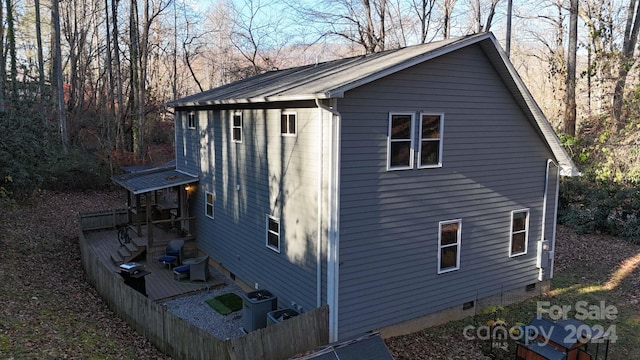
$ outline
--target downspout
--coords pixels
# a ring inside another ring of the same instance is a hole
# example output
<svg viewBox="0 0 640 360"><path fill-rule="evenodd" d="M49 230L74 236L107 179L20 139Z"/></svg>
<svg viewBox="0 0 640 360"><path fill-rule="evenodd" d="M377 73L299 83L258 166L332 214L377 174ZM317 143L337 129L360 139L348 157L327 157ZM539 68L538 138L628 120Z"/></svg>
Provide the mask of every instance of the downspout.
<svg viewBox="0 0 640 360"><path fill-rule="evenodd" d="M322 259L321 255L322 247L322 243L324 238L323 233L323 205L323 188L324 156L324 123L323 125L324 111L318 99L316 99L316 103L318 109L319 153L318 185L317 208L317 232L316 257L316 283L316 307L320 307L322 304Z"/></svg>
<svg viewBox="0 0 640 360"><path fill-rule="evenodd" d="M340 194L339 189L340 167L340 136L341 114L336 110L337 106L337 98L332 98L331 108L322 104L319 99L316 99L316 103L319 108L331 113L329 157L328 192L327 196L329 201L328 216L327 262L327 303L329 306L329 341L334 342L338 340L338 310L339 268L339 203Z"/></svg>
<svg viewBox="0 0 640 360"><path fill-rule="evenodd" d="M556 180L555 208L554 212L553 231L552 237L547 243L546 238L546 228L549 185L549 181L550 167L553 163L557 168L558 166L552 159L548 159L547 161L545 173L545 182L543 198L541 237L538 245L537 254L537 267L540 268L539 273L538 280L543 281L543 256L547 256L549 260L548 265L550 269L549 276L551 278L553 274L553 262L555 242L556 221L557 211L558 187L558 180Z"/></svg>
<svg viewBox="0 0 640 360"><path fill-rule="evenodd" d="M554 207L553 228L553 232L551 241L550 250L549 257L550 255L550 266L549 279L553 278L554 265L555 259L555 249L557 226L558 203L559 201L559 190L560 186L559 182L560 178L560 169L558 164L550 160L549 161L559 169L556 173L556 180L555 178L556 183L555 200Z"/></svg>

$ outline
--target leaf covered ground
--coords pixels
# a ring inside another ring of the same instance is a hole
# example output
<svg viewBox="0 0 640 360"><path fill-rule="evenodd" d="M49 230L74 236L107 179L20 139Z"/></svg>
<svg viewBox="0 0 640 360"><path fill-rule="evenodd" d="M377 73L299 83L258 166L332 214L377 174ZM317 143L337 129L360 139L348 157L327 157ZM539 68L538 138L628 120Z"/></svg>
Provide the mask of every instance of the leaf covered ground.
<svg viewBox="0 0 640 360"><path fill-rule="evenodd" d="M78 226L77 213L124 207L125 194L119 191L98 193L62 193L42 192L33 197L30 204L0 212L0 319L0 359L32 359L49 358L72 359L169 359L112 312L87 281L82 268L77 240ZM561 226L558 231L555 290L546 298L552 301L569 302L584 298L593 303L602 300L615 305L621 312L617 320L619 343L613 344L609 359L640 359L640 304L640 247L614 238L596 235L578 235ZM465 322L455 322L408 335L389 339L386 342L395 359L490 359L480 351L481 344L464 339L461 330ZM506 308L513 313L532 312L530 302Z"/></svg>
<svg viewBox="0 0 640 360"><path fill-rule="evenodd" d="M4 210L0 215L0 305L0 359L86 359L90 358L111 359L162 359L167 358L145 339L114 314L87 281L82 267L77 239L78 229L77 212L88 212L123 206L126 194L119 192L95 193L61 193L41 192L31 199L31 203L14 210Z"/></svg>

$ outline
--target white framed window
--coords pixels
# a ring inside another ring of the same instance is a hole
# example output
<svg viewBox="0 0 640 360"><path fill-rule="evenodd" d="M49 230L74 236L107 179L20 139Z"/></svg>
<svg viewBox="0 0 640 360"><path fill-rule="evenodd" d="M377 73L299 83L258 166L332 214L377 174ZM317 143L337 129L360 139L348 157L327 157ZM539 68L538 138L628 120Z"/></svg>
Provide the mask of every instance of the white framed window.
<svg viewBox="0 0 640 360"><path fill-rule="evenodd" d="M388 141L388 154L387 170L394 170L413 169L414 148L413 141L414 113L389 113Z"/></svg>
<svg viewBox="0 0 640 360"><path fill-rule="evenodd" d="M439 223L438 246L438 274L440 274L460 269L460 257L461 235L461 219L455 219L457 220L442 221Z"/></svg>
<svg viewBox="0 0 640 360"><path fill-rule="evenodd" d="M281 115L281 132L282 136L296 136L297 132L297 114L294 112L282 112Z"/></svg>
<svg viewBox="0 0 640 360"><path fill-rule="evenodd" d="M527 252L529 221L529 209L523 209L519 210L511 211L511 225L509 249L509 256L513 257L526 254Z"/></svg>
<svg viewBox="0 0 640 360"><path fill-rule="evenodd" d="M240 112L234 112L232 116L232 141L235 142L241 143L242 142L243 132L242 127L243 129L243 120L242 113Z"/></svg>
<svg viewBox="0 0 640 360"><path fill-rule="evenodd" d="M267 215L266 218L266 247L279 253L280 253L280 219L269 215Z"/></svg>
<svg viewBox="0 0 640 360"><path fill-rule="evenodd" d="M205 192L205 215L210 218L214 220L214 206L215 196L213 193L209 192Z"/></svg>
<svg viewBox="0 0 640 360"><path fill-rule="evenodd" d="M422 113L420 117L419 131L418 168L442 167L442 135L444 118L444 114L434 114Z"/></svg>
<svg viewBox="0 0 640 360"><path fill-rule="evenodd" d="M187 114L187 128L190 129L195 129L197 125L197 116L196 112L192 111Z"/></svg>

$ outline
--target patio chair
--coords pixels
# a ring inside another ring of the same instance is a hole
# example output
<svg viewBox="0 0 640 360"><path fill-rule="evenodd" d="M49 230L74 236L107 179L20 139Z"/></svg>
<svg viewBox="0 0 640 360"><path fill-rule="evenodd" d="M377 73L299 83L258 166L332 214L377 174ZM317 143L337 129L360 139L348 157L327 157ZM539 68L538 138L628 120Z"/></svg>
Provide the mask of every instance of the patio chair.
<svg viewBox="0 0 640 360"><path fill-rule="evenodd" d="M178 266L182 264L182 251L184 244L184 240L171 240L165 249L165 255L159 259L160 262L167 265L171 268Z"/></svg>
<svg viewBox="0 0 640 360"><path fill-rule="evenodd" d="M207 281L209 276L209 263L208 265L209 256L203 256L193 260L193 262L189 264L190 269L190 276L189 274L190 281L198 280Z"/></svg>

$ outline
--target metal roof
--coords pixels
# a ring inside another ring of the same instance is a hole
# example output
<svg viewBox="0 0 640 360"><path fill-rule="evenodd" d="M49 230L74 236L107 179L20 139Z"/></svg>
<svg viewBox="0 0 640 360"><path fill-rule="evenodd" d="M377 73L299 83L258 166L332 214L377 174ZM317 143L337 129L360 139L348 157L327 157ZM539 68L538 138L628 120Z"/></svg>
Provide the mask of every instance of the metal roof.
<svg viewBox="0 0 640 360"><path fill-rule="evenodd" d="M190 175L178 171L174 167L162 167L141 171L127 173L115 176L112 179L113 182L121 186L136 195L166 188L193 183L199 181L198 177Z"/></svg>
<svg viewBox="0 0 640 360"><path fill-rule="evenodd" d="M419 63L431 58L436 50L443 51L446 47L474 37L478 35L465 38L451 39L371 54L282 70L271 71L197 94L173 101L167 105L174 107L245 103L254 103L278 101L321 99L343 96L343 92L387 75L386 71L396 72L415 63Z"/></svg>
<svg viewBox="0 0 640 360"><path fill-rule="evenodd" d="M394 360L390 353L383 340L378 333L366 334L358 338L352 339L330 344L322 348L317 350L312 354L299 358L299 360L338 360L342 359L355 360Z"/></svg>
<svg viewBox="0 0 640 360"><path fill-rule="evenodd" d="M345 92L416 65L471 45L480 45L507 87L556 158L562 176L576 176L580 174L555 132L498 42L492 33L488 32L382 52L283 70L272 71L203 92L175 100L166 105L176 108L206 106L229 104L241 104L337 98L343 97Z"/></svg>

